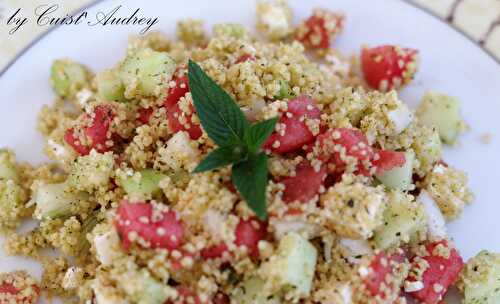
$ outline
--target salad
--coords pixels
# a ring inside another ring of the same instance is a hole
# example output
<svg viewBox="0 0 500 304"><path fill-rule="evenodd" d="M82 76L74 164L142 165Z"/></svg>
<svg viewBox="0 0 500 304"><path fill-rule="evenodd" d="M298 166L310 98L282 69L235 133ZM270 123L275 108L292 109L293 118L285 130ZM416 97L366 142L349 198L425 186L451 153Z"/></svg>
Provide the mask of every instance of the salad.
<svg viewBox="0 0 500 304"><path fill-rule="evenodd" d="M465 263L447 233L446 224L458 217L473 199L465 173L444 162L441 146L455 144L467 127L460 113L460 101L440 92L426 92L417 109L410 109L398 96L398 91L411 83L418 69L418 50L396 45L363 46L358 54L348 57L331 47L344 28L345 14L318 8L300 24L292 24L292 10L286 1L277 0L257 3L257 36L238 24L216 24L208 36L200 20L189 19L178 22L175 41L157 33L131 38L124 57L112 67L95 74L84 65L68 59L58 59L52 64L50 83L56 95L55 101L41 109L37 127L45 139L45 153L51 162L38 166L17 162L13 150L0 149L0 230L6 234L5 253L37 259L45 267L40 280L23 270L0 274L0 303L36 303L42 295L65 298L65 302L88 303L195 304L249 303L266 304L289 303L362 304L381 303L440 303L453 285L461 291L465 304L500 304L500 254L484 251ZM19 233L15 230L26 219L34 219L38 225L31 231Z"/></svg>

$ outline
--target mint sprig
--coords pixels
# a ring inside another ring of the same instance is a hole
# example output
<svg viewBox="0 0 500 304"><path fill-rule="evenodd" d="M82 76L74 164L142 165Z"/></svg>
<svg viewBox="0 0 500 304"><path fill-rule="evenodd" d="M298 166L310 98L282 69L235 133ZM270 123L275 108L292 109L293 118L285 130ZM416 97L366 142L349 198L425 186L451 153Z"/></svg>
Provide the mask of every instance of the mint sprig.
<svg viewBox="0 0 500 304"><path fill-rule="evenodd" d="M263 153L258 153L260 154L250 156L247 160L234 164L232 168L232 173L231 180L240 193L245 199L248 205L260 219L265 219L267 216L266 203L266 194L265 190L267 186L268 180L267 155Z"/></svg>
<svg viewBox="0 0 500 304"><path fill-rule="evenodd" d="M279 118L273 118L271 119L256 123L248 128L245 133L245 142L250 152L255 153L260 149L267 139L272 133Z"/></svg>
<svg viewBox="0 0 500 304"><path fill-rule="evenodd" d="M226 92L206 74L198 64L190 60L188 66L188 73L189 85L193 100L193 103L202 126L205 131L218 147L207 155L198 165L192 173L197 173L216 169L228 165L232 165L232 171L231 180L252 211L261 219L265 219L267 215L266 204L266 190L268 179L267 156L261 151L261 147L274 130L279 118L274 118L251 125L239 107L230 95Z"/></svg>
<svg viewBox="0 0 500 304"><path fill-rule="evenodd" d="M245 131L250 125L243 113L228 93L219 86L203 71L199 65L190 60L188 67L189 86L193 99L194 105L203 128L211 139L219 146L223 147L230 146L236 143L242 143Z"/></svg>
<svg viewBox="0 0 500 304"><path fill-rule="evenodd" d="M220 147L214 150L205 157L198 165L194 170L193 173L198 173L213 170L224 166L233 164L238 162L245 158L248 152L245 146L236 145L233 147Z"/></svg>

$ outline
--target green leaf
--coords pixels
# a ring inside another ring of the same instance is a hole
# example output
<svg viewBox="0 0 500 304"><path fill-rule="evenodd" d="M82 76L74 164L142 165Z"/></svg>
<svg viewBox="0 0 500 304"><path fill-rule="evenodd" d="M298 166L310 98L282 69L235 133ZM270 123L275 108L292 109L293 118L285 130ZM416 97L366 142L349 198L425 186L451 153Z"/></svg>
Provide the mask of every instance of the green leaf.
<svg viewBox="0 0 500 304"><path fill-rule="evenodd" d="M268 181L267 154L261 153L257 155L249 157L247 160L233 165L232 172L232 181L236 188L245 200L250 208L256 215L259 219L263 220L267 218L266 201L266 189Z"/></svg>
<svg viewBox="0 0 500 304"><path fill-rule="evenodd" d="M251 126L242 111L232 98L203 71L199 65L190 60L188 67L189 86L193 99L193 103L203 128L209 136L219 147L208 155L196 168L193 173L201 172L233 164L231 180L249 206L260 219L265 219L267 215L266 204L266 190L268 179L267 156L263 153L255 155L273 131L278 119L274 118Z"/></svg>
<svg viewBox="0 0 500 304"><path fill-rule="evenodd" d="M238 145L240 146L228 147L224 147L218 148L209 153L198 165L194 170L193 173L198 173L211 170L225 166L231 164L236 163L246 158L247 152L247 148L244 146Z"/></svg>
<svg viewBox="0 0 500 304"><path fill-rule="evenodd" d="M245 135L245 141L251 153L255 153L258 151L275 129L275 126L279 118L275 117L255 124L250 127L247 131Z"/></svg>
<svg viewBox="0 0 500 304"><path fill-rule="evenodd" d="M189 60L188 71L189 85L193 100L194 106L199 117L201 124L208 135L218 146L225 146L232 145L236 142L243 142L245 130L250 126L244 114L228 93L226 92L209 77L195 61Z"/></svg>

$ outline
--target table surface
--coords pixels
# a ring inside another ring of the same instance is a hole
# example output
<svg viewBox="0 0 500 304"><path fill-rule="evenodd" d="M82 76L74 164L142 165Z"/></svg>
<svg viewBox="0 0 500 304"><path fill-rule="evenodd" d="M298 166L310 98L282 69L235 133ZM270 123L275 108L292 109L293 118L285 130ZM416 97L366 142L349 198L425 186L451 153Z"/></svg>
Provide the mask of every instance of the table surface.
<svg viewBox="0 0 500 304"><path fill-rule="evenodd" d="M495 57L500 60L500 0L400 0L410 2L444 20L471 38ZM20 7L23 11L33 11L37 6L46 4L46 0L0 0L0 71L7 67L10 62L15 59L17 55L38 37L51 27L41 27L32 22L25 25L17 32L11 35L6 24L9 17ZM67 13L70 14L90 4L96 0L62 0L58 2L59 6L58 11L62 15Z"/></svg>

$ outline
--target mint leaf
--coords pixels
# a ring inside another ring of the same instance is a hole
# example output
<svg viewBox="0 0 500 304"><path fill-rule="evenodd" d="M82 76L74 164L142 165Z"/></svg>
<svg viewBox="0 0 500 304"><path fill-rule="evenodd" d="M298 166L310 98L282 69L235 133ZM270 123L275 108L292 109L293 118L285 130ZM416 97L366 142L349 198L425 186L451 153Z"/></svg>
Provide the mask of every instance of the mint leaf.
<svg viewBox="0 0 500 304"><path fill-rule="evenodd" d="M233 100L230 95L226 92L209 77L194 61L190 60L188 66L188 71L189 85L193 100L194 106L203 128L211 139L219 146L223 147L232 145L243 142L245 131L249 126L248 121L239 107Z"/></svg>
<svg viewBox="0 0 500 304"><path fill-rule="evenodd" d="M238 162L246 158L247 152L247 147L239 145L241 146L228 147L224 147L218 148L209 153L197 166L192 173L198 173L215 169Z"/></svg>
<svg viewBox="0 0 500 304"><path fill-rule="evenodd" d="M255 156L250 156L249 159L233 165L231 178L233 183L250 208L256 215L259 219L263 220L267 218L266 201L266 189L268 181L267 154L261 153Z"/></svg>
<svg viewBox="0 0 500 304"><path fill-rule="evenodd" d="M275 129L275 126L279 118L271 118L273 119L266 120L255 124L250 127L245 134L245 141L248 146L248 148L251 153L255 153L258 151Z"/></svg>

